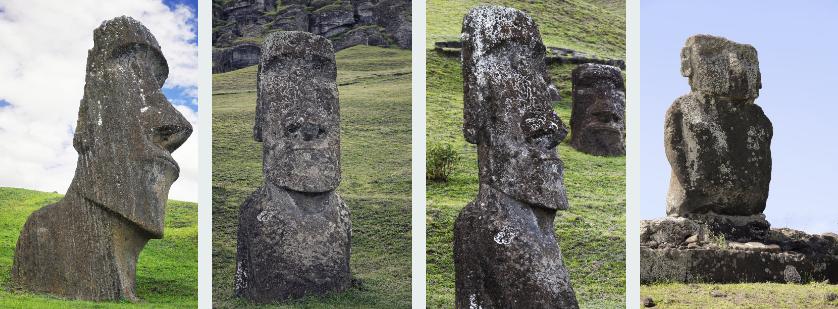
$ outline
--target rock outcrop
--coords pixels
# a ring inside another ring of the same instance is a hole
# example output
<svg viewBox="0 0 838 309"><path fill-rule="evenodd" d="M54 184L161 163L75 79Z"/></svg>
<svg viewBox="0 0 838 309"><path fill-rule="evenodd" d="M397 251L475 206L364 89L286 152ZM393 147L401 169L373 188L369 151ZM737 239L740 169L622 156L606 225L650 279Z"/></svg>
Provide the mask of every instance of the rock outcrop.
<svg viewBox="0 0 838 309"><path fill-rule="evenodd" d="M237 241L237 269L235 277L235 292L237 296L261 303L268 303L288 299L343 291L349 288L351 280L349 264L351 229L349 210L335 191L340 182L340 124L336 67L334 49L327 39L307 32L292 31L273 33L266 38L260 60L257 84L257 105L254 133L255 140L263 143L263 171L266 182L241 205Z"/></svg>
<svg viewBox="0 0 838 309"><path fill-rule="evenodd" d="M545 49L535 22L522 11L496 6L481 6L470 11L463 20L464 133L466 140L477 145L480 189L476 198L461 211L454 226L454 258L457 308L578 308L577 303L554 231L554 220L557 210L567 209L568 205L563 180L563 164L556 151L556 146L566 137L567 129L551 108L548 86L550 81L544 60Z"/></svg>
<svg viewBox="0 0 838 309"><path fill-rule="evenodd" d="M94 47L88 52L86 83L80 106L73 145L79 155L75 176L66 194L59 202L40 209L31 215L24 226L16 246L12 276L13 287L29 291L50 293L61 297L89 300L138 300L135 290L135 271L139 254L148 240L162 238L166 204L169 188L179 175L179 167L170 154L187 140L193 130L190 123L173 107L160 90L168 76L167 63L154 36L140 23L129 17L120 17L105 22L94 31Z"/></svg>
<svg viewBox="0 0 838 309"><path fill-rule="evenodd" d="M838 242L834 234L812 235L789 229L772 229L764 214L771 175L770 143L773 132L772 125L760 107L753 103L761 87L761 79L755 47L708 35L697 35L689 38L681 54L683 76L689 78L691 92L675 101L665 115L665 151L673 171L667 199L667 219L641 221L641 282L665 281L730 283L735 282L782 282L795 283L826 280L838 284Z"/></svg>
<svg viewBox="0 0 838 309"><path fill-rule="evenodd" d="M258 54L251 51L253 44L269 34L278 31L303 31L323 36L332 41L335 49L339 50L357 45L392 46L409 49L411 45L411 0L405 0L238 0L236 1L215 1L213 8L213 45L215 49L213 56L213 72L218 73L258 64L258 58L246 57L236 57L235 50L247 49L248 55Z"/></svg>
<svg viewBox="0 0 838 309"><path fill-rule="evenodd" d="M572 113L570 122L572 133L570 145L581 152L601 156L617 156L625 154L625 86L620 69L612 66L597 64L583 64L574 69L571 77L573 102Z"/></svg>

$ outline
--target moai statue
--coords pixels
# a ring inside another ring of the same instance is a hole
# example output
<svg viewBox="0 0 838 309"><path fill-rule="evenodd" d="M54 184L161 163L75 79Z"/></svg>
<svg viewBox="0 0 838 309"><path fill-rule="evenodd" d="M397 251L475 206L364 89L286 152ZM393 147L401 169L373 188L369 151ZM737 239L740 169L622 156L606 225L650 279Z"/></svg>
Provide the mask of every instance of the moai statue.
<svg viewBox="0 0 838 309"><path fill-rule="evenodd" d="M332 45L327 39L310 33L291 31L272 33L264 42L258 71L256 119L254 129L254 139L263 143L263 170L266 182L241 205L238 232L237 255L237 269L235 277L235 292L237 296L262 303L342 291L350 287L350 245L351 227L349 210L335 191L340 181L340 120L335 55Z"/></svg>
<svg viewBox="0 0 838 309"><path fill-rule="evenodd" d="M672 168L672 173L667 200L667 214L671 216L703 217L707 215L740 216L751 216L760 221L761 229L766 230L768 226L762 215L766 205L771 175L771 161L770 144L773 132L771 123L762 110L754 101L758 96L761 83L757 52L753 46L733 42L724 38L706 35L696 35L689 38L681 53L681 74L689 78L690 92L676 100L666 113L664 134L666 156Z"/></svg>
<svg viewBox="0 0 838 309"><path fill-rule="evenodd" d="M573 97L573 105L570 123L572 132L570 144L576 149L589 154L601 156L619 156L625 154L625 86L620 69L614 66L587 63L578 66L572 71Z"/></svg>
<svg viewBox="0 0 838 309"><path fill-rule="evenodd" d="M45 292L72 299L97 300L138 299L135 293L135 271L139 254L149 239L158 239L163 237L165 206L170 187L179 175L179 167L170 154L187 140L192 131L191 125L164 96L161 89L168 75L167 63L156 40L146 27L130 17L118 17L104 23L94 31L94 46L88 53L86 84L80 106L73 144L79 155L74 178L65 196L58 202L40 209L31 215L24 226L17 243L12 272L12 284L17 288L35 292Z"/></svg>
<svg viewBox="0 0 838 309"><path fill-rule="evenodd" d="M457 308L578 308L577 303L554 231L555 211L568 208L563 179L563 164L555 149L567 134L567 129L551 108L546 77L545 50L536 23L522 11L494 6L482 6L471 10L465 17L463 23L464 132L467 142L477 144L480 186L477 198L462 210L456 221L454 231L454 254Z"/></svg>

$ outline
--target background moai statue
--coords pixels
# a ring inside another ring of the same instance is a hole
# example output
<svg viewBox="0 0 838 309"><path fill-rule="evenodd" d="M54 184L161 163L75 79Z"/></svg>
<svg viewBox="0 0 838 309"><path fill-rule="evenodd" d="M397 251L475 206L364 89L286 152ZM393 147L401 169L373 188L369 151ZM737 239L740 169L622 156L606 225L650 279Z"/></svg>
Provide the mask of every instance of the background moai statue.
<svg viewBox="0 0 838 309"><path fill-rule="evenodd" d="M545 50L537 26L529 16L518 10L494 6L483 6L470 10L463 22L464 132L467 141L477 144L480 187L477 198L462 210L456 221L454 231L454 258L456 282L456 308L577 308L577 303L554 231L554 218L557 210L567 209L568 205L563 184L563 165L555 149L568 133L566 128L550 106L544 58Z"/></svg>
<svg viewBox="0 0 838 309"><path fill-rule="evenodd" d="M573 105L570 123L572 132L570 144L577 150L590 154L604 156L617 156L625 154L625 86L620 69L613 66L587 63L577 66L572 73L573 91L572 89Z"/></svg>
<svg viewBox="0 0 838 309"><path fill-rule="evenodd" d="M89 51L84 96L81 101L73 144L79 155L74 178L65 196L57 203L41 208L28 218L17 243L11 280L16 288L37 292L45 292L69 298L92 300L137 299L135 292L135 272L138 256L148 240L163 237L165 206L170 186L179 176L179 167L170 154L191 135L192 127L164 96L161 89L168 75L167 63L154 36L140 23L129 17L121 17L105 22L94 31L94 47Z"/></svg>
<svg viewBox="0 0 838 309"><path fill-rule="evenodd" d="M245 201L240 210L237 249L237 269L235 277L235 292L237 296L264 303L293 298L343 291L350 287L350 246L351 228L349 210L335 191L340 181L340 125L335 54L331 43L325 38L310 33L293 31L272 33L264 42L258 71L256 119L254 129L254 138L263 144L263 170L266 182Z"/></svg>
<svg viewBox="0 0 838 309"><path fill-rule="evenodd" d="M724 38L706 35L696 35L689 38L681 53L681 74L689 79L691 92L677 99L666 113L664 137L666 156L672 168L672 173L667 200L667 214L671 216L711 215L744 216L761 215L765 208L771 175L771 162L770 143L773 133L772 124L754 100L758 97L761 81L756 49L750 45L735 43Z"/></svg>

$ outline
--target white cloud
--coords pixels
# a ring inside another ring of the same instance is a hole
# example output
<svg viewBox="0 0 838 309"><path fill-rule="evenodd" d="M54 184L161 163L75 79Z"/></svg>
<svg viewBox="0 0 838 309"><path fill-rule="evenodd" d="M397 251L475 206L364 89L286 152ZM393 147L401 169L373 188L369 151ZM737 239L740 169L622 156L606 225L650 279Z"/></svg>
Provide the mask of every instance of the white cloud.
<svg viewBox="0 0 838 309"><path fill-rule="evenodd" d="M0 98L12 104L8 107L0 107L0 186L19 187L45 191L65 192L73 177L77 155L72 146L72 136L83 91L87 51L93 46L92 31L105 20L124 15L133 17L141 22L155 35L170 66L170 75L164 87L181 89L187 96L196 94L198 69L194 22L196 14L184 5L171 9L158 0L79 0L68 3L45 0L0 0ZM181 175L170 191L170 198L197 202L198 121L196 112L182 106L177 107L195 127L195 134L173 155L181 167Z"/></svg>

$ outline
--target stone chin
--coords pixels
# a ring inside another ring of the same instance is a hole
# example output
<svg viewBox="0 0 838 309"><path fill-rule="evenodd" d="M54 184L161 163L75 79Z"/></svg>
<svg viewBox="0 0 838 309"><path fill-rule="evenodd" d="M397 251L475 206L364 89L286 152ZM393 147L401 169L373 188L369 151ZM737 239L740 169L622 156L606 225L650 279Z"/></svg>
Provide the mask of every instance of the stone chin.
<svg viewBox="0 0 838 309"><path fill-rule="evenodd" d="M568 206L566 194L563 184L563 162L555 155L551 156L547 154L547 158L539 157L532 157L525 155L519 155L508 160L509 164L495 177L489 178L495 180L491 186L516 200L539 207L554 210L566 210ZM536 150L530 150L531 154Z"/></svg>
<svg viewBox="0 0 838 309"><path fill-rule="evenodd" d="M612 125L592 124L591 125L585 126L579 134L584 138L588 138L593 139L593 144L596 145L601 150L608 153L624 153L624 134L621 128Z"/></svg>

